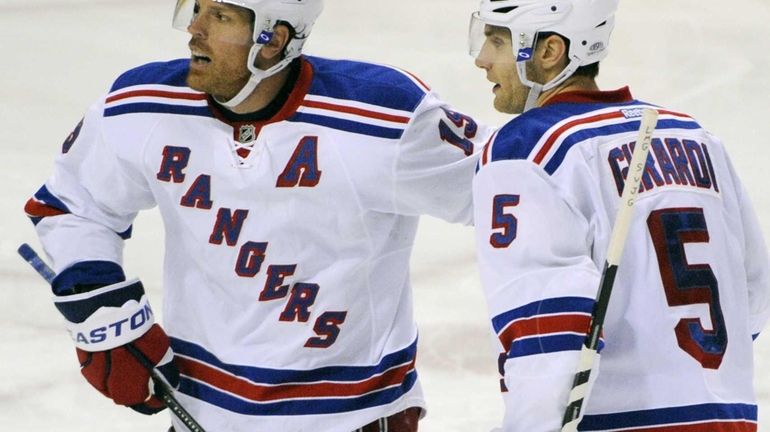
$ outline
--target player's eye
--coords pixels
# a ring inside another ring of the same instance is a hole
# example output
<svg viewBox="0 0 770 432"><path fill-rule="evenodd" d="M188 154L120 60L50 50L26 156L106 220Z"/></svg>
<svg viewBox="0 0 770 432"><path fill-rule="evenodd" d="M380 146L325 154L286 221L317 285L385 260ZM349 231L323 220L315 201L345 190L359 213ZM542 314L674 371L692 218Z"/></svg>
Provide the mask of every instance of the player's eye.
<svg viewBox="0 0 770 432"><path fill-rule="evenodd" d="M214 13L214 17L217 21L222 22L228 22L230 19L230 17L220 11L218 11Z"/></svg>

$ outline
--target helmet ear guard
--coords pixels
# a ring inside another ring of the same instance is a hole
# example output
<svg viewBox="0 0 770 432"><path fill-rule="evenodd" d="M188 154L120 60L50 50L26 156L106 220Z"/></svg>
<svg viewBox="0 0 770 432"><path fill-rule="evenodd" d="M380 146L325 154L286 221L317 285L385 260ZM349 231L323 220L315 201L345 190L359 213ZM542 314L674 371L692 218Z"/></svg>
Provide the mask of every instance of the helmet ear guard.
<svg viewBox="0 0 770 432"><path fill-rule="evenodd" d="M250 10L254 16L252 44L246 65L251 74L250 79L237 95L228 101L218 101L228 108L232 108L243 102L263 79L273 75L283 69L291 63L293 59L301 55L303 46L323 8L323 0L211 0L219 3L228 4ZM290 37L279 62L266 70L260 69L256 66L256 60L260 50L274 38L274 29L278 24L283 24L290 28ZM195 17L197 0L177 0L172 26L185 32Z"/></svg>

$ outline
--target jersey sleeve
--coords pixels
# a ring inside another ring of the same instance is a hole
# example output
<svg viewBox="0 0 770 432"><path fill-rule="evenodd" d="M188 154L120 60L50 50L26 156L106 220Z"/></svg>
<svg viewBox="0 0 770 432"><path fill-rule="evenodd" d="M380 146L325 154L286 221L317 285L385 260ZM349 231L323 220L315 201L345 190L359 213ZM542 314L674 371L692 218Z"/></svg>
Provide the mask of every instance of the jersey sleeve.
<svg viewBox="0 0 770 432"><path fill-rule="evenodd" d="M600 275L591 257L591 222L573 206L547 173L529 161L515 160L497 160L481 167L473 182L474 212L479 268L493 326L505 359L503 368L506 391L503 395L505 403L504 431L559 431L579 356L581 346L587 333Z"/></svg>
<svg viewBox="0 0 770 432"><path fill-rule="evenodd" d="M27 203L25 210L33 222L44 250L51 260L55 272L59 274L54 282L55 291L68 289L77 284L110 284L124 277L121 269L123 241L130 236L132 222L140 209L152 207L155 203L138 166L140 155L132 155L112 140L106 138L102 128L104 121L102 103L97 103L90 108L82 121L66 141L55 163L54 173ZM138 139L137 148L142 145Z"/></svg>
<svg viewBox="0 0 770 432"><path fill-rule="evenodd" d="M471 185L479 152L492 133L491 129L476 122L473 118L453 110L432 93L428 93L417 109L413 118L399 143L395 166L394 200L396 213L410 216L426 214L452 222L470 224L472 220L472 204Z"/></svg>

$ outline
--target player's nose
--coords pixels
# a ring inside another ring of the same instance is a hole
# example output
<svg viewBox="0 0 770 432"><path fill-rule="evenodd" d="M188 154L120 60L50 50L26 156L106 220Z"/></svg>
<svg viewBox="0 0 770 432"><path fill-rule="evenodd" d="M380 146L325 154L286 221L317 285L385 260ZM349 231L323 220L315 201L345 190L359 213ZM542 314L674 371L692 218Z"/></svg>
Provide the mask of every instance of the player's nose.
<svg viewBox="0 0 770 432"><path fill-rule="evenodd" d="M201 16L197 14L191 21L187 28L188 33L189 33L195 38L205 38L205 34L206 34L203 21Z"/></svg>
<svg viewBox="0 0 770 432"><path fill-rule="evenodd" d="M483 58L484 57L480 54L475 58L474 63L477 67L483 69L487 71L491 68L491 62Z"/></svg>

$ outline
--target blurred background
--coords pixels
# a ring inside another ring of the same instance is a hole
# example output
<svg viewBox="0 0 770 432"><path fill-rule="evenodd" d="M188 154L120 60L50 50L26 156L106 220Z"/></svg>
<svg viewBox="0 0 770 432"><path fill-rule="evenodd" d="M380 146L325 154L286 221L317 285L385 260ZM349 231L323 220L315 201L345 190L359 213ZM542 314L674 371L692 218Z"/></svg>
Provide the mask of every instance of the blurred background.
<svg viewBox="0 0 770 432"><path fill-rule="evenodd" d="M79 374L74 351L44 282L16 255L16 247L26 241L39 249L32 226L23 214L23 205L50 173L61 144L90 104L106 92L115 77L125 70L148 62L189 56L186 34L170 28L173 0L0 0L0 137L0 177L6 198L0 201L0 412L0 428L4 431L164 431L169 424L167 414L145 417L114 405L91 388ZM753 200L766 234L770 232L770 204L762 174L770 162L770 106L770 58L764 44L770 37L770 3L765 0L622 0L608 59L602 65L599 84L606 89L629 85L638 98L690 113L725 142ZM423 218L412 262L416 313L421 332L418 364L430 410L420 427L422 432L459 432L488 431L499 423L502 413L493 347L475 263L472 229ZM328 57L359 59L396 65L420 76L456 108L488 124L502 125L509 118L493 111L491 87L467 53L467 30L470 13L478 7L478 0L329 0L306 47L306 53ZM163 234L157 211L148 211L136 220L133 239L127 243L125 262L128 276L141 276L157 312L161 310L159 292ZM756 389L760 400L760 431L770 432L770 329L756 341Z"/></svg>

